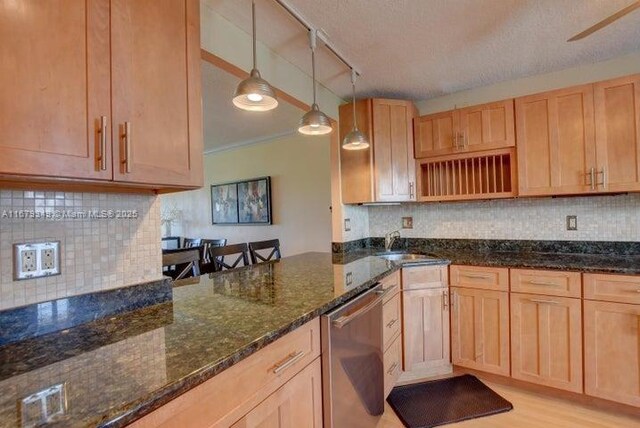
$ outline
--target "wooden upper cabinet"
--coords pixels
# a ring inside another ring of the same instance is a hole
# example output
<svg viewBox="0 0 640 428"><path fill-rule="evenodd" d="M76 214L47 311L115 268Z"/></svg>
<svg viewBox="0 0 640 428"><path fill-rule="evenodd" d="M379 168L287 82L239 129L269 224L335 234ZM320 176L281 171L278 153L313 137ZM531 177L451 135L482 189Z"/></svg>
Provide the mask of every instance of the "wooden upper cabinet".
<svg viewBox="0 0 640 428"><path fill-rule="evenodd" d="M415 106L409 101L382 99L368 99L355 102L358 127L369 139L370 148L362 150L340 150L341 189L343 203L391 202L416 201L415 170L412 121L416 114ZM340 105L340 140L352 129L353 119L352 104Z"/></svg>
<svg viewBox="0 0 640 428"><path fill-rule="evenodd" d="M471 151L488 150L515 146L515 132L514 99L507 100L476 106L464 108L459 110L459 144L463 151Z"/></svg>
<svg viewBox="0 0 640 428"><path fill-rule="evenodd" d="M415 163L414 159L412 121L416 114L415 108L411 102L405 101L381 99L374 99L372 103L373 119L374 153L376 201L415 201L416 196L415 189Z"/></svg>
<svg viewBox="0 0 640 428"><path fill-rule="evenodd" d="M537 195L579 194L595 190L595 141L593 97L593 85L585 85L517 98L515 102L516 110L519 195Z"/></svg>
<svg viewBox="0 0 640 428"><path fill-rule="evenodd" d="M202 160L203 154L200 79L199 1L192 0L112 0L111 36L112 40L113 131L114 139L114 177L115 181L169 185L202 185Z"/></svg>
<svg viewBox="0 0 640 428"><path fill-rule="evenodd" d="M599 191L607 192L630 191L640 191L640 74L594 84L595 102L597 165L597 187Z"/></svg>
<svg viewBox="0 0 640 428"><path fill-rule="evenodd" d="M417 117L414 121L415 149L415 156L417 159L440 155L455 153L459 142L456 138L458 130L459 113L455 110L454 110Z"/></svg>
<svg viewBox="0 0 640 428"><path fill-rule="evenodd" d="M68 0L23 0L0 2L0 107L0 125L3 135L0 141L0 174L47 176L60 178L111 179L110 94L109 0L82 1ZM101 144L102 116L105 121L105 144ZM100 159L103 149L106 163L101 165Z"/></svg>

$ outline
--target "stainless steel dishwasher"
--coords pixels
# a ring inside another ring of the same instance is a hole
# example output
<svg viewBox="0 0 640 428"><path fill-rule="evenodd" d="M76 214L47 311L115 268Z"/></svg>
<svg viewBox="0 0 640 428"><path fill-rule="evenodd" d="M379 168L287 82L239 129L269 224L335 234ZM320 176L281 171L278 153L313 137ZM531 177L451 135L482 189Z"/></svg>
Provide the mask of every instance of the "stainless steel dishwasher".
<svg viewBox="0 0 640 428"><path fill-rule="evenodd" d="M322 359L324 407L324 428L361 428L375 427L384 410L383 342L382 337L382 305L383 293L381 285L377 285L329 313L322 316L321 328L322 338Z"/></svg>

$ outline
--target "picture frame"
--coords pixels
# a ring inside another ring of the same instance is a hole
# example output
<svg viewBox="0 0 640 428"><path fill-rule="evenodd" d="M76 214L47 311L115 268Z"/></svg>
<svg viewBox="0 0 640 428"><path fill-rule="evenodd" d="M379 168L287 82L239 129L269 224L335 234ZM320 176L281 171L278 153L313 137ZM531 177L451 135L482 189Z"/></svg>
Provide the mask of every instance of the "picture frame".
<svg viewBox="0 0 640 428"><path fill-rule="evenodd" d="M224 183L211 185L211 200L212 224L217 225L234 224L238 224L238 195L237 182L232 182L228 183Z"/></svg>
<svg viewBox="0 0 640 428"><path fill-rule="evenodd" d="M272 225L271 181L269 176L244 180L211 185L211 198L212 224L217 225Z"/></svg>
<svg viewBox="0 0 640 428"><path fill-rule="evenodd" d="M238 182L238 208L239 224L272 225L271 183L270 177L266 176Z"/></svg>

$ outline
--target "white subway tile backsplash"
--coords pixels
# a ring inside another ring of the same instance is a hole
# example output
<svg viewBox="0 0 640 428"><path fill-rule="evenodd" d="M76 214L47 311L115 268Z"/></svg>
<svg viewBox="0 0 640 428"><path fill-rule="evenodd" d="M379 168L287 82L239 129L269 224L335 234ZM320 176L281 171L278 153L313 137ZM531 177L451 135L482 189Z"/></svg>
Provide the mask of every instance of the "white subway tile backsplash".
<svg viewBox="0 0 640 428"><path fill-rule="evenodd" d="M144 195L28 191L8 190L2 189L0 193L0 310L57 298L120 287L161 278L160 201L156 196ZM62 275L32 280L13 281L12 244L23 242L38 242L45 240L61 240ZM124 210L137 211L139 218L105 218L101 219L77 218L54 219L10 218L3 214L18 210L30 210L39 213L57 213L63 210L70 212L87 212L93 210Z"/></svg>
<svg viewBox="0 0 640 428"><path fill-rule="evenodd" d="M640 241L640 194L623 195L579 197L547 198L535 198L502 200L444 203L406 204L399 206L372 206L368 208L369 235L375 237L380 237L389 232L401 228L402 216L414 216L414 229L401 229L402 237L457 239L501 239L524 240L574 240L597 241ZM566 215L576 215L578 219L578 231L566 231Z"/></svg>

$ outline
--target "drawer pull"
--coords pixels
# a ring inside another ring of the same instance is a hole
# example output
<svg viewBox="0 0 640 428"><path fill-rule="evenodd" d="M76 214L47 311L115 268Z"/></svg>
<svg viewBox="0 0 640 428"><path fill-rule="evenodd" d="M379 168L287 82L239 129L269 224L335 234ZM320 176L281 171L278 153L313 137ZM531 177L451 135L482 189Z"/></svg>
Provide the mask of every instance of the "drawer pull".
<svg viewBox="0 0 640 428"><path fill-rule="evenodd" d="M474 279L490 279L490 276L482 274L465 273L461 273L460 276L461 276Z"/></svg>
<svg viewBox="0 0 640 428"><path fill-rule="evenodd" d="M395 361L387 371L388 374L391 375L393 374L398 366L398 363L396 362Z"/></svg>
<svg viewBox="0 0 640 428"><path fill-rule="evenodd" d="M530 302L542 304L558 304L558 302L553 300L537 299L529 299Z"/></svg>
<svg viewBox="0 0 640 428"><path fill-rule="evenodd" d="M533 280L529 280L525 282L533 285L548 286L558 286L558 284L543 281Z"/></svg>
<svg viewBox="0 0 640 428"><path fill-rule="evenodd" d="M275 365L273 369L273 373L277 375L291 366L297 362L305 356L305 351L300 351L296 353L291 353L286 359L279 363Z"/></svg>
<svg viewBox="0 0 640 428"><path fill-rule="evenodd" d="M397 321L397 319L393 319L387 323L386 326L387 328L391 328Z"/></svg>

